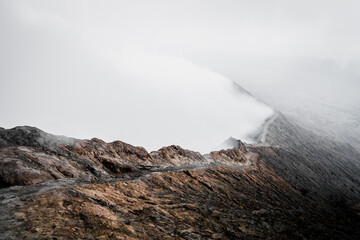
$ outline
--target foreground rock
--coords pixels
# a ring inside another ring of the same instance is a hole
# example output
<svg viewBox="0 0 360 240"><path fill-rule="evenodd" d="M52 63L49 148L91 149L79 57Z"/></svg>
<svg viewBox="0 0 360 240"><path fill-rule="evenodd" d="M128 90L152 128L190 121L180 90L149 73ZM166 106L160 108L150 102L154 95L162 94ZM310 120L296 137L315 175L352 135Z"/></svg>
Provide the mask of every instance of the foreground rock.
<svg viewBox="0 0 360 240"><path fill-rule="evenodd" d="M318 165L313 165L316 169L307 174L303 167L308 167L307 157L279 147L256 146L246 145L238 141L237 148L212 152L204 156L177 146L170 146L151 153L140 147L135 147L119 141L106 143L99 139L85 140L72 139L45 133L38 129L27 127L19 127L11 130L0 129L0 239L355 239L359 235L360 224L358 203L360 197L356 198L356 176L352 181L353 192L345 187L337 186L332 188L319 180L324 170ZM345 178L340 174L339 183Z"/></svg>

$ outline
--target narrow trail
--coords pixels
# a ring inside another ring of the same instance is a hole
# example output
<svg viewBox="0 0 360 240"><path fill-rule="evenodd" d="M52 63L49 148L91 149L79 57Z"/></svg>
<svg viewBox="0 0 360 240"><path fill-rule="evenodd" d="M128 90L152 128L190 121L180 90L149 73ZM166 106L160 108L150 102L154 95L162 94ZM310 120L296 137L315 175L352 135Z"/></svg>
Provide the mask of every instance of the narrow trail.
<svg viewBox="0 0 360 240"><path fill-rule="evenodd" d="M252 153L245 154L247 160L243 165L228 164L216 162L208 157L209 163L205 163L177 166L146 166L141 171L125 174L119 177L89 181L82 179L63 179L51 180L36 184L23 186L16 186L0 189L0 232L9 232L7 226L17 226L22 223L21 216L15 215L19 210L25 207L27 201L36 197L37 196L56 190L66 189L73 191L72 186L83 186L89 184L104 184L108 183L140 181L149 177L154 174L159 174L169 172L180 172L188 170L200 170L223 167L241 170L251 168L255 165L257 154ZM1 239L7 239L5 234L5 238L0 238Z"/></svg>
<svg viewBox="0 0 360 240"><path fill-rule="evenodd" d="M276 113L267 121L266 122L262 128L263 129L261 135L259 143L261 144L265 144L266 142L267 137L269 133L269 127L278 117L278 113Z"/></svg>
<svg viewBox="0 0 360 240"><path fill-rule="evenodd" d="M0 209L11 202L21 201L33 196L39 195L52 190L57 189L90 184L98 184L131 181L137 181L155 174L170 172L180 172L188 170L200 170L221 167L236 169L244 169L253 168L255 160L258 155L254 152L245 154L247 161L241 165L234 165L216 162L212 158L210 163L205 163L177 166L147 166L142 170L116 177L90 181L82 179L76 179L72 178L52 180L47 181L31 185L21 186L16 186L0 189L0 202L1 204Z"/></svg>

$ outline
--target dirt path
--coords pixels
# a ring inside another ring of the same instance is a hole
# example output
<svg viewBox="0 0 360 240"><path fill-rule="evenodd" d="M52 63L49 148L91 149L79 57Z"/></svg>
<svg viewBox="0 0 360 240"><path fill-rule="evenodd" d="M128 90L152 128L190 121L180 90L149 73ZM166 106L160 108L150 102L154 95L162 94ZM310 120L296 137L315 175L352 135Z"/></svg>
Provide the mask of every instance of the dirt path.
<svg viewBox="0 0 360 240"><path fill-rule="evenodd" d="M81 179L75 179L71 178L46 181L41 183L31 185L23 186L14 186L6 188L0 189L0 199L1 203L0 210L0 214L3 215L1 210L9 203L14 201L21 200L50 191L50 190L73 186L77 185L101 183L111 182L126 181L136 181L142 178L147 177L153 174L167 172L179 172L187 170L200 170L210 168L222 167L226 167L236 169L240 169L251 168L253 167L258 155L256 153L252 153L248 152L250 153L245 154L247 160L244 164L240 165L234 165L219 163L215 162L195 164L180 166L169 166L165 167L159 166L147 166L147 169L142 170L138 172L131 173L125 174L121 177L102 179L94 181L88 181Z"/></svg>

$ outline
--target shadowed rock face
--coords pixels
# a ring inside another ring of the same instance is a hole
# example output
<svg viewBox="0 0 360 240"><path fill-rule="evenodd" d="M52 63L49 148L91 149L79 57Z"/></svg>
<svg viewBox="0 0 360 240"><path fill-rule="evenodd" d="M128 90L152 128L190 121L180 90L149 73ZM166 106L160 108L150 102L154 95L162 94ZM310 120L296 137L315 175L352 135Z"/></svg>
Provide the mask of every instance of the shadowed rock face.
<svg viewBox="0 0 360 240"><path fill-rule="evenodd" d="M49 134L37 128L28 126L21 126L10 129L6 129L2 128L0 130L0 147L15 146L24 146L35 147L45 151L51 151L60 152L59 145L71 145L78 141L77 139Z"/></svg>
<svg viewBox="0 0 360 240"><path fill-rule="evenodd" d="M9 130L0 129L0 239L352 239L359 234L360 224L357 205L360 199L356 186L357 177L350 178L339 171L337 185L333 187L333 177L328 183L326 164L317 164L320 160L311 165L310 155L299 153L290 148L248 145L236 140L237 148L212 152L205 155L175 146L164 147L157 151L149 153L143 148L135 147L120 141L106 143L100 139L80 140L51 135L30 127L20 127ZM352 185L352 190L340 184L345 182Z"/></svg>
<svg viewBox="0 0 360 240"><path fill-rule="evenodd" d="M271 157L263 156L264 162L273 168L284 178L294 186L318 197L323 195L326 199L331 198L345 198L349 200L358 201L360 196L360 154L350 145L337 142L318 135L315 133L307 130L281 113L278 113L270 122L263 137L264 143L271 146L277 146L276 150L276 156ZM262 155L261 151L257 152Z"/></svg>

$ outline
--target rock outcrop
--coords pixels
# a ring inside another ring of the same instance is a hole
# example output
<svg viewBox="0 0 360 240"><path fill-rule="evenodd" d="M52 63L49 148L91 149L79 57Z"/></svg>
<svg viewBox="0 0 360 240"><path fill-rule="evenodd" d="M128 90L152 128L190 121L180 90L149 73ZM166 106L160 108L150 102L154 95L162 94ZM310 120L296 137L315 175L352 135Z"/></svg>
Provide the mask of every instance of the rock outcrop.
<svg viewBox="0 0 360 240"><path fill-rule="evenodd" d="M48 134L36 128L28 127L15 127L17 128L6 130L0 130L0 187L7 187L15 185L28 185L49 180L72 178L88 181L105 180L118 177L122 177L126 174L136 174L143 171L161 171L165 169L169 170L181 167L192 168L223 164L234 165L242 165L246 164L246 158L240 149L229 150L224 152L219 152L220 155L216 156L214 152L210 154L212 158L208 158L199 153L184 149L179 146L172 146L164 147L156 151L149 153L142 147L136 147L126 143L119 141L108 143L96 138L89 140L81 140Z"/></svg>
<svg viewBox="0 0 360 240"><path fill-rule="evenodd" d="M12 129L0 129L0 239L352 239L360 234L359 201L356 176L345 179L342 173L333 172L339 178L337 186L331 189L332 182L321 181L321 175L328 172L321 163L310 166L309 155L302 155L289 149L264 145L249 145L233 139L236 144L235 148L211 152L205 155L175 146L164 147L156 151L149 153L143 148L130 145L120 141L107 143L99 139L81 140L51 135L32 127L19 127ZM351 184L352 190L345 186L341 187L340 183Z"/></svg>

